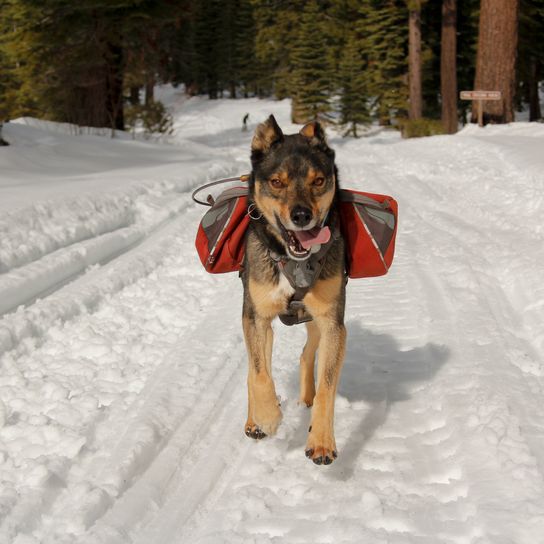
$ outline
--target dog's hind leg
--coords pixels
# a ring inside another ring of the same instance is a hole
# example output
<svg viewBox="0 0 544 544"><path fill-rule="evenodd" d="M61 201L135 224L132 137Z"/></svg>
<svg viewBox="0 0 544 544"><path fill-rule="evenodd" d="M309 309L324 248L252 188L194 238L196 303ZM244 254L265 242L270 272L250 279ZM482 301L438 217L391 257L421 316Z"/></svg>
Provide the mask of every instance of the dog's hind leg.
<svg viewBox="0 0 544 544"><path fill-rule="evenodd" d="M248 417L245 428L245 435L258 439L275 434L282 417L277 398L271 372L271 363L273 336L273 331L271 325L271 319L261 317L244 315L243 320L243 326L248 354Z"/></svg>
<svg viewBox="0 0 544 544"><path fill-rule="evenodd" d="M315 381L314 374L315 358L320 338L320 333L315 321L310 321L306 323L307 331L307 340L300 358L300 402L305 404L308 407L312 406L315 395Z"/></svg>

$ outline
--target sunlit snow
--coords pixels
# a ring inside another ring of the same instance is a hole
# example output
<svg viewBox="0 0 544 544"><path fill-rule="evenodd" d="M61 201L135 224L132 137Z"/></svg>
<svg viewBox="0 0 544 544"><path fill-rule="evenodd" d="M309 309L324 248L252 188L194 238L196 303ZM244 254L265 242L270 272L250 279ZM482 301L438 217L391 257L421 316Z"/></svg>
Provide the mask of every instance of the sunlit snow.
<svg viewBox="0 0 544 544"><path fill-rule="evenodd" d="M192 244L203 208L192 203L190 193L198 184L214 178L248 172L251 131L272 112L287 132L299 129L289 123L289 101L189 99L167 87L159 95L173 111L175 134L160 142L77 133L69 126L24 119L4 125L4 137L13 144L0 152L0 542L22 544L63 543L121 544L284 542L392 544L538 544L544 536L544 200L544 125L524 123L484 128L469 126L456 135L402 141L396 132L374 130L366 139L343 139L330 130L343 187L395 195L399 202L400 222L395 263L387 277L349 281L346 316L348 348L336 405L336 438L340 457L329 467L314 465L303 456L310 411L298 404L298 355L304 343L304 327L287 328L276 322L273 370L285 417L277 435L255 443L243 435L246 405L246 355L241 326L241 283L236 274L209 276L202 268ZM250 113L248 132L241 132L244 113Z"/></svg>

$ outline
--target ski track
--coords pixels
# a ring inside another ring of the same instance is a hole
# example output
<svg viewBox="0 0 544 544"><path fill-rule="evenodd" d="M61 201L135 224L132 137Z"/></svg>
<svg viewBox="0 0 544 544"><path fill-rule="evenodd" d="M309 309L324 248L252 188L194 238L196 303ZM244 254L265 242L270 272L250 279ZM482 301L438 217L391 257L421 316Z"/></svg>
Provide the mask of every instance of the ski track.
<svg viewBox="0 0 544 544"><path fill-rule="evenodd" d="M496 199L534 199L543 180L511 162L501 146L486 138L487 159L467 135L448 139L387 144L333 140L344 186L392 194L399 200L401 214L395 263L388 277L349 281L346 317L349 342L336 404L335 429L340 458L329 467L316 467L303 456L310 411L298 404L298 358L305 339L304 329L275 323L274 374L284 417L277 436L254 443L243 435L246 405L245 381L246 357L241 326L241 284L235 274L213 277L202 272L192 245L201 210L180 197L152 228L137 231L142 244L112 245L110 264L85 272L87 265L109 258L103 254L78 266L80 278L14 314L8 314L0 380L1 406L9 416L0 426L0 540L17 544L58 543L112 544L252 542L404 544L536 544L535 536L544 534L544 474L543 337L532 334L541 319L542 292L527 292L520 274L535 274L544 256L537 201L527 212L526 223L533 227L527 242L535 251L517 255L514 242L526 226L518 226L519 207L498 216L488 204ZM11 270L13 274L31 270L43 259L61 260L77 247L68 244ZM103 236L122 235L117 228L84 242L103 248ZM228 150L236 162L247 154L246 146ZM509 184L520 189L513 196L504 189ZM519 183L532 174L532 185ZM458 178L461 194L450 181Z"/></svg>
<svg viewBox="0 0 544 544"><path fill-rule="evenodd" d="M0 277L0 315L10 312L22 305L27 305L55 291L85 271L85 269L96 264L103 265L139 244L154 231L160 228L185 209L188 203L186 196L170 202L173 196L169 194L155 205L164 205L166 217L162 215L144 228L140 226L123 227L67 246L50 253L20 268L16 268Z"/></svg>
<svg viewBox="0 0 544 544"><path fill-rule="evenodd" d="M132 220L134 224L105 233L99 232L96 236L73 243L70 238L64 237L65 246L39 255L29 263L11 268L0 277L0 353L20 347L24 338L33 337L39 339L51 324L58 320L64 321L83 311L91 310L97 306L104 296L111 295L148 273L162 261L167 242L163 239L170 226L185 209L190 202L188 190L198 184L188 176L182 184L173 182L153 183L131 190L127 193L138 195L132 205L138 212ZM210 178L230 172L223 165L214 164L207 167ZM130 258L108 267L100 268L128 252ZM94 219L94 229L104 228L104 218ZM12 248L19 235L19 224L8 245ZM129 200L128 195L114 195L113 202ZM55 218L42 232L55 231L54 224ZM145 249L134 256L131 250L140 245ZM34 241L33 252L45 250ZM112 220L111 215L105 218L106 225ZM89 270L99 267L93 274L88 274ZM84 275L81 282L73 281ZM34 208L49 207L45 205Z"/></svg>

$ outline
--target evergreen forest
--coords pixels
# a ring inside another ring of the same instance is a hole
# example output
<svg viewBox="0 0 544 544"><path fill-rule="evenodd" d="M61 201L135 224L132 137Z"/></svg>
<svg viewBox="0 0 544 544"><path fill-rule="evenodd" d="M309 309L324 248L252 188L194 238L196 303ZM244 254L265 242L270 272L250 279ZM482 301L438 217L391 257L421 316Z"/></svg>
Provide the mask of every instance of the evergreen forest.
<svg viewBox="0 0 544 544"><path fill-rule="evenodd" d="M0 0L0 123L25 115L86 126L125 129L140 117L159 130L165 113L152 94L158 82L182 86L189 95L204 95L210 98L272 97L292 99L292 118L295 123L316 119L339 125L346 135L360 136L362 128L372 123L402 127L404 123L423 123L432 132L454 132L459 122L474 120L471 102L459 100L459 91L481 88L503 92L502 104L486 104L485 122L507 122L513 120L516 111L528 110L531 121L541 120L540 101L544 71L544 0L88 0ZM504 49L484 38L492 30L504 40Z"/></svg>

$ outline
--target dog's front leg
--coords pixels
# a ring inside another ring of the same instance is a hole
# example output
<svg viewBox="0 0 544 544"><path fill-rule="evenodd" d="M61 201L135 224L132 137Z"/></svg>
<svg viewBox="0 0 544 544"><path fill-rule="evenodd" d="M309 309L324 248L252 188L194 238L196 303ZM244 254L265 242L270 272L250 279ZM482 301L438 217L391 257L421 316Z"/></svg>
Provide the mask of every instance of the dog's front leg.
<svg viewBox="0 0 544 544"><path fill-rule="evenodd" d="M337 453L334 433L334 408L336 392L345 352L346 330L343 323L344 297L345 290L342 278L333 278L316 283L315 289L306 297L305 302L312 313L320 334L318 349L318 367L317 390L313 404L310 430L306 446L306 455L317 464L330 464L337 457Z"/></svg>
<svg viewBox="0 0 544 544"><path fill-rule="evenodd" d="M271 325L271 319L258 316L251 312L244 311L243 322L244 335L248 354L248 417L245 428L246 435L256 439L275 434L282 417L281 411L279 407L271 372L271 364L273 337L273 331Z"/></svg>

